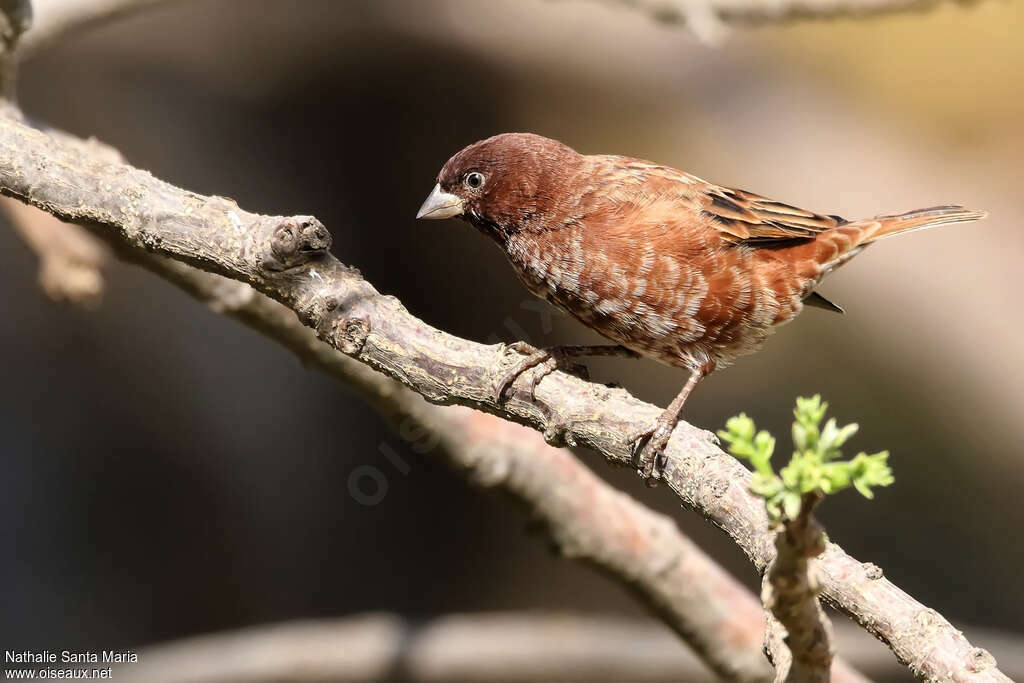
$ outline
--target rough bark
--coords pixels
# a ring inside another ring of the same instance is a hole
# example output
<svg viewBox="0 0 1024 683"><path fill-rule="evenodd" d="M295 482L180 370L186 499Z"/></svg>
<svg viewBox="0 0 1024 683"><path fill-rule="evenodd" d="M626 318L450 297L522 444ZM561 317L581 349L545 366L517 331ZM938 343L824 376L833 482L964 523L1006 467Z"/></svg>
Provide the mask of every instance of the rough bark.
<svg viewBox="0 0 1024 683"><path fill-rule="evenodd" d="M767 568L763 580L762 600L769 613L765 647L776 667L776 683L828 683L834 653L832 628L818 600L819 586L815 558L824 551L824 531L812 513L823 497L820 493L804 494L800 512L796 519L784 521L775 534L776 555Z"/></svg>

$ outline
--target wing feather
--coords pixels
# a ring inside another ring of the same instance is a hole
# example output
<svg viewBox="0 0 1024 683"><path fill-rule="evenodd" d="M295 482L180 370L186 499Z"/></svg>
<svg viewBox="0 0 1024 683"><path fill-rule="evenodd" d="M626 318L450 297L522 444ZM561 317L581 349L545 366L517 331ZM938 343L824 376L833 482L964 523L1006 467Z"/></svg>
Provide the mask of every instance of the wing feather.
<svg viewBox="0 0 1024 683"><path fill-rule="evenodd" d="M669 167L638 159L614 156L594 156L595 189L618 208L607 216L609 222L623 218L622 211L635 220L641 212L646 212L648 220L663 216L670 223L697 221L717 230L723 240L730 243L766 246L814 238L817 234L848 222L839 216L819 214L746 191L715 185L690 174Z"/></svg>
<svg viewBox="0 0 1024 683"><path fill-rule="evenodd" d="M706 183L704 187L702 211L710 217L726 241L752 244L814 238L820 232L842 225L846 221L839 216L818 214L742 190L727 188Z"/></svg>

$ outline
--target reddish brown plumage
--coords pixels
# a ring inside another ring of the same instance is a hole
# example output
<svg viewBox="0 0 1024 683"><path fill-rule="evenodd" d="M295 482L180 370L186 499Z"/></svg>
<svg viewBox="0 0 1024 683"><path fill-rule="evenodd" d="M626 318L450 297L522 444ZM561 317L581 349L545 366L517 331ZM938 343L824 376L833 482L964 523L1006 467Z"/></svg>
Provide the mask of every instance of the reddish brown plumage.
<svg viewBox="0 0 1024 683"><path fill-rule="evenodd" d="M433 195L421 210L421 217L459 215L499 243L525 286L606 337L641 354L694 372L689 388L706 373L760 347L773 328L796 317L822 277L880 237L943 223L977 220L985 213L949 206L853 222L800 209L744 191L717 186L686 173L650 162L622 156L585 156L556 141L530 134L505 134L473 144L452 157L442 169ZM681 406L688 389L676 400Z"/></svg>

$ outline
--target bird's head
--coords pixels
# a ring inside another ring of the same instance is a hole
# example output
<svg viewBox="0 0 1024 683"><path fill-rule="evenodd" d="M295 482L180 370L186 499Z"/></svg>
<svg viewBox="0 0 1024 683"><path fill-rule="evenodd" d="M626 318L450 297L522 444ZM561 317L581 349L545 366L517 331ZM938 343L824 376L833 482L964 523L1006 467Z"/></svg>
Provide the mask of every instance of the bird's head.
<svg viewBox="0 0 1024 683"><path fill-rule="evenodd" d="M545 216L551 213L583 157L562 143L534 134L510 133L495 136L470 145L459 152L446 162L438 176L437 183L417 214L418 219L434 219L461 217L482 229L508 234L542 222Z"/></svg>

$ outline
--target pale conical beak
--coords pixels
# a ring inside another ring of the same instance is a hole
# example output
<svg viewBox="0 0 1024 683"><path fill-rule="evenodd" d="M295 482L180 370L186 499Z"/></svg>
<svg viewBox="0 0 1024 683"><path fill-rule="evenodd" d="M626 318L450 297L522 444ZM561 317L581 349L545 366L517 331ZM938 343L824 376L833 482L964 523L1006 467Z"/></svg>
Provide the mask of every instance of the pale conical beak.
<svg viewBox="0 0 1024 683"><path fill-rule="evenodd" d="M460 215L464 212L462 199L456 195L442 191L440 184L436 184L432 191L420 208L416 216L417 219L443 219Z"/></svg>

